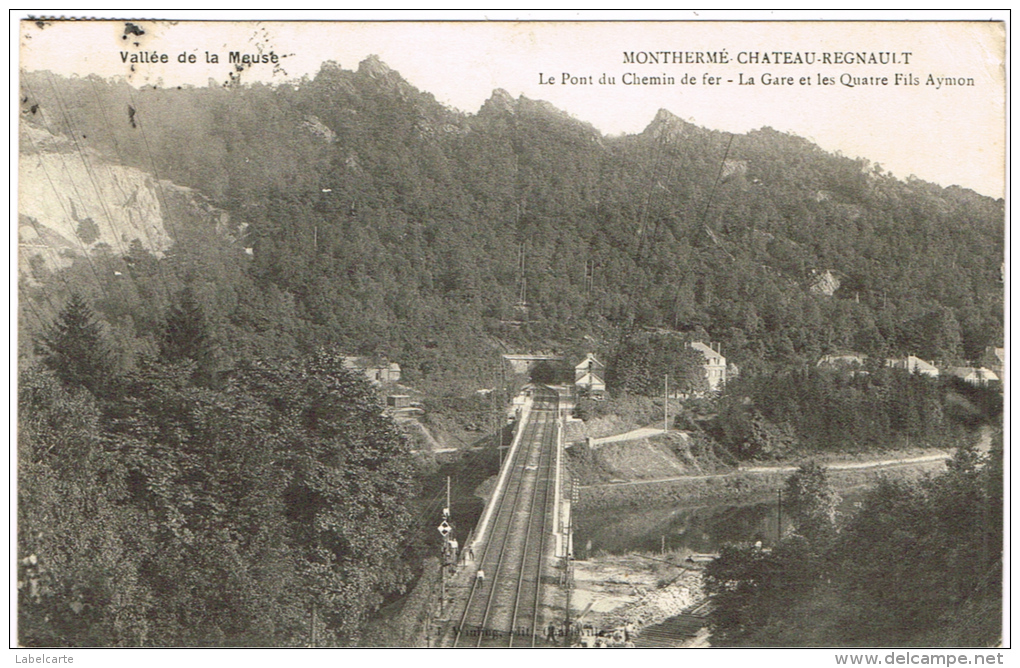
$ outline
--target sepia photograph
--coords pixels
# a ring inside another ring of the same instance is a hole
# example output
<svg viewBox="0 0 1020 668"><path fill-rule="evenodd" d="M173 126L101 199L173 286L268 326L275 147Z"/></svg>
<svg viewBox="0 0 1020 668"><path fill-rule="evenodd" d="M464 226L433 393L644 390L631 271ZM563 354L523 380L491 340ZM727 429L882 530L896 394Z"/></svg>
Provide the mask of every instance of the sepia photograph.
<svg viewBox="0 0 1020 668"><path fill-rule="evenodd" d="M10 647L17 663L90 662L84 648L340 648L343 654L285 654L334 664L367 648L586 648L703 649L685 660L767 660L766 648L798 649L771 658L824 664L1002 664L1009 633L1007 154L1007 13L846 12L838 16L714 11L623 17L595 12L502 14L291 12L268 17L175 12L82 20L42 13L12 18L12 152L11 335L12 379ZM154 652L165 661L206 663L201 654Z"/></svg>

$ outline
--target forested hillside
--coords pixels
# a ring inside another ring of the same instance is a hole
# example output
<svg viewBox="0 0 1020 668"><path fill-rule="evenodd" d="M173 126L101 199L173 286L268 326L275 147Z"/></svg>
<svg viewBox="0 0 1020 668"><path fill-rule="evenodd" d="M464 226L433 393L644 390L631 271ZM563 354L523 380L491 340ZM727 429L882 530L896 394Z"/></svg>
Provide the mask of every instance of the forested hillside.
<svg viewBox="0 0 1020 668"><path fill-rule="evenodd" d="M718 439L740 457L782 457L796 436L805 452L832 449L834 433L859 450L920 440L941 445L983 414L973 402L904 374L838 377L808 369L825 353L849 348L876 358L909 354L953 364L1003 342L1004 204L968 190L894 178L874 164L827 153L803 139L766 128L738 136L697 127L662 109L639 135L610 137L549 105L498 91L473 115L445 107L372 57L351 71L327 62L315 77L287 84L135 89L125 82L21 72L19 246L18 538L19 640L26 645L284 645L357 643L363 621L408 586L420 565L426 504L415 498L426 472L364 378L342 368L344 355L370 356L400 363L403 381L422 393L431 412L462 404L486 417L498 402L482 402L474 390L498 386L503 352L557 352L574 361L590 351L609 361L620 390L658 394L643 368L666 366L682 392L703 388L697 357L681 341L711 340L741 369L741 380L718 401Z"/></svg>
<svg viewBox="0 0 1020 668"><path fill-rule="evenodd" d="M444 107L372 57L351 72L328 62L314 78L286 85L141 90L94 78L65 80L47 73L24 73L22 122L56 135L74 136L82 148L205 196L245 230L243 239L229 240L199 225L168 226L177 243L160 262L131 251L132 285L116 287L110 277L126 254L79 259L65 277L83 288L126 347L143 348L171 294L188 284L216 319L218 334L239 357L251 350L293 351L332 341L356 353L385 355L400 362L410 379L492 375L498 339L513 348L584 349L583 335L610 349L631 327L645 325L695 332L721 342L725 356L746 369L811 362L827 351L850 348L870 354L910 354L947 361L977 357L987 345L1002 345L1004 203L958 188L895 179L870 163L827 153L803 139L766 128L737 136L696 127L662 109L639 136L609 137L546 104L497 91L473 116ZM24 295L44 320L68 289L53 279ZM523 284L528 310L515 309Z"/></svg>

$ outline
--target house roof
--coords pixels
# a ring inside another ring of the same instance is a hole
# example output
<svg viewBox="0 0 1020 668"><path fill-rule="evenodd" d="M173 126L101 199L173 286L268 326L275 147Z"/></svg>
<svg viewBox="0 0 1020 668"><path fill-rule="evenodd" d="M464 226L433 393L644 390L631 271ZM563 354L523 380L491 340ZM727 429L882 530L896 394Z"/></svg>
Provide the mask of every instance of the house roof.
<svg viewBox="0 0 1020 668"><path fill-rule="evenodd" d="M886 359L885 366L900 368L904 368L912 372L923 372L931 374L938 374L938 368L934 365L913 355L909 355L904 358L892 358Z"/></svg>
<svg viewBox="0 0 1020 668"><path fill-rule="evenodd" d="M936 366L915 356L912 355L907 357L908 364L911 370L932 371L938 372L938 370Z"/></svg>
<svg viewBox="0 0 1020 668"><path fill-rule="evenodd" d="M588 353L584 359L579 363L575 367L575 369L587 369L590 363L601 367L605 366L602 362L597 359L593 353Z"/></svg>
<svg viewBox="0 0 1020 668"><path fill-rule="evenodd" d="M604 390L605 386L604 382L599 376L590 373L586 373L575 381L575 385L582 386L600 387Z"/></svg>
<svg viewBox="0 0 1020 668"><path fill-rule="evenodd" d="M981 360L992 365L1005 366L1005 349L1001 347L996 347L988 346Z"/></svg>
<svg viewBox="0 0 1020 668"><path fill-rule="evenodd" d="M725 363L725 358L718 352L713 349L708 345L699 341L690 343L689 347L699 352L711 362L714 363Z"/></svg>
<svg viewBox="0 0 1020 668"><path fill-rule="evenodd" d="M343 358L343 367L350 369L381 369L385 368L391 370L400 371L399 364L393 362L388 364L379 360L368 357L361 357L349 356Z"/></svg>
<svg viewBox="0 0 1020 668"><path fill-rule="evenodd" d="M819 358L818 365L831 364L839 362L847 364L859 364L863 365L867 359L867 355L851 351L846 351L829 354Z"/></svg>
<svg viewBox="0 0 1020 668"><path fill-rule="evenodd" d="M972 378L987 381L996 381L1000 380L998 375L991 370L983 367L951 367L948 372L954 376L964 379Z"/></svg>
<svg viewBox="0 0 1020 668"><path fill-rule="evenodd" d="M555 361L562 360L563 356L553 355L518 354L505 354L501 357L508 361Z"/></svg>

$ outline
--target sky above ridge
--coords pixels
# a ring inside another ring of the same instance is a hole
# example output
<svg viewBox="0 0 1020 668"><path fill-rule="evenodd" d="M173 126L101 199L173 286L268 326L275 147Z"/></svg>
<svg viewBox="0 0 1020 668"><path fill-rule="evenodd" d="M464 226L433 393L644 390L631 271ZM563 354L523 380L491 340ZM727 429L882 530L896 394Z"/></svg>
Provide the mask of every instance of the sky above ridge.
<svg viewBox="0 0 1020 668"><path fill-rule="evenodd" d="M229 54L265 61L243 66L241 81L278 83L315 75L324 61L334 61L349 70L373 53L412 84L450 106L474 114L497 87L513 95L545 100L609 135L640 132L662 107L699 126L738 133L766 126L810 139L826 150L869 159L901 178L912 175L947 186L960 185L994 197L1003 197L1005 178L1005 27L995 22L430 22L134 22L134 30L123 21L23 23L20 27L20 69L50 71L67 76L123 77L136 85L221 85L237 70Z"/></svg>

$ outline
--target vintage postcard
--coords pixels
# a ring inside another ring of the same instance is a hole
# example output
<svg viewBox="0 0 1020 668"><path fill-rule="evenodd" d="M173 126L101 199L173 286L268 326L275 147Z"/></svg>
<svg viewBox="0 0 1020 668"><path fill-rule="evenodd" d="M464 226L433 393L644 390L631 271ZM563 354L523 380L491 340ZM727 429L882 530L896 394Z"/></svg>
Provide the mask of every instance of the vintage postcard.
<svg viewBox="0 0 1020 668"><path fill-rule="evenodd" d="M711 20L571 21L547 14L522 20L281 21L26 18L20 21L17 96L17 449L11 646L19 663L66 662L80 648L714 648L823 648L838 663L1000 663L1011 639L1005 622L1004 396L1006 384L1006 23L963 14L952 20Z"/></svg>

